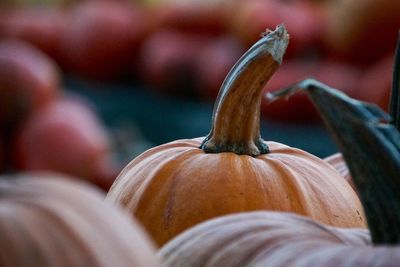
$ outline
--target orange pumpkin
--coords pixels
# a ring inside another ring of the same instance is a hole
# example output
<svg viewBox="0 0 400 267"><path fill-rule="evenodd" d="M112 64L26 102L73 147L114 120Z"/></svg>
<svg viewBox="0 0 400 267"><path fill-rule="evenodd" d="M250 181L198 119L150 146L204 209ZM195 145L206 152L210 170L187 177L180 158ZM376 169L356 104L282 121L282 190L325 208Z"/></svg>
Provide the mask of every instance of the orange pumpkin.
<svg viewBox="0 0 400 267"><path fill-rule="evenodd" d="M139 224L124 212L109 203L104 203L104 195L89 185L59 174L46 172L29 172L17 175L0 177L0 248L0 266L5 267L39 266L46 267L54 266L67 267L90 266L95 267L116 266L121 267L125 266L150 267L162 266L155 255L154 246Z"/></svg>
<svg viewBox="0 0 400 267"><path fill-rule="evenodd" d="M257 210L273 210L290 211L309 216L318 221L332 225L347 227L365 227L363 212L357 195L334 168L322 160L304 151L274 142L266 142L261 138L259 129L260 106L264 85L279 66L288 43L288 35L284 26L278 26L276 30L268 33L244 54L232 69L225 79L215 105L211 132L207 137L174 141L148 150L129 163L120 174L107 195L107 200L119 203L137 217L160 246L182 231L198 223L214 217L235 212Z"/></svg>
<svg viewBox="0 0 400 267"><path fill-rule="evenodd" d="M399 266L400 256L400 197L399 193L400 181L399 177L400 167L400 132L390 123L387 114L375 106L357 101L314 81L309 80L299 84L300 88L307 89L323 116L335 138L348 164L362 201L368 222L369 232L365 229L346 229L324 225L304 217L292 214L279 212L249 212L221 217L198 225L186 231L166 244L160 251L168 266L179 267L198 267L228 266L232 267L261 266L278 267L343 266L352 267ZM284 95L291 93L289 89Z"/></svg>

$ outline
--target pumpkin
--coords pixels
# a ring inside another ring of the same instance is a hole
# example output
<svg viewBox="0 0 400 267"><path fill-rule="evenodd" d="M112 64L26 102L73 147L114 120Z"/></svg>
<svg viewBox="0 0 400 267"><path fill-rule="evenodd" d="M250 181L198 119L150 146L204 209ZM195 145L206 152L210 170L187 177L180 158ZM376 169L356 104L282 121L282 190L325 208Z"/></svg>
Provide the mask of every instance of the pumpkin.
<svg viewBox="0 0 400 267"><path fill-rule="evenodd" d="M228 266L232 267L261 266L280 267L345 266L349 267L386 266L397 266L400 259L400 227L400 197L398 193L400 184L398 174L400 170L400 132L388 122L388 115L373 105L367 105L341 94L313 81L307 81L298 85L307 89L321 112L335 138L349 166L364 207L370 231L363 229L348 229L324 225L308 218L291 213L259 211L229 215L204 222L186 231L163 246L159 252L168 266L181 267L185 266L198 267Z"/></svg>
<svg viewBox="0 0 400 267"><path fill-rule="evenodd" d="M155 254L154 246L139 224L122 211L109 203L104 202L104 196L101 192L86 184L59 174L46 172L29 172L11 176L1 176L0 181L0 244L0 265L4 267L41 266L94 266L141 266L145 267L154 266L161 266Z"/></svg>
<svg viewBox="0 0 400 267"><path fill-rule="evenodd" d="M213 115L212 128L207 137L179 140L158 146L146 151L131 161L121 172L107 194L107 200L118 203L137 217L158 244L161 245L182 231L196 224L211 218L235 212L257 210L275 210L290 211L309 216L318 221L333 225L347 227L361 227L365 226L362 208L357 195L334 168L319 158L304 151L275 142L266 142L261 138L259 129L260 105L264 85L280 64L289 38L285 28L281 25L267 34L243 55L228 74L217 98Z"/></svg>

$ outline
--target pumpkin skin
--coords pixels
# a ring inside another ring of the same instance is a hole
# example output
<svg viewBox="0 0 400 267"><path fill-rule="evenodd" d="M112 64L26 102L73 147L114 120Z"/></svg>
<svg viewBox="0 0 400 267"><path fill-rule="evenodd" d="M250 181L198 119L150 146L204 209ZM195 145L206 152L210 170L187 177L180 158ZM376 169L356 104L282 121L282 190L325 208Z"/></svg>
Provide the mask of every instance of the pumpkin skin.
<svg viewBox="0 0 400 267"><path fill-rule="evenodd" d="M221 89L214 112L212 130L206 138L180 140L158 146L145 152L128 164L116 179L107 195L108 200L118 203L137 217L159 246L189 227L211 218L235 212L257 210L273 210L290 211L309 216L320 222L343 227L365 227L363 212L357 195L334 168L322 160L306 152L277 143L263 141L259 135L259 118L260 104L265 83L279 65L280 60L275 53L281 53L280 59L287 44L284 27L280 26L275 31L270 33L253 46L239 61L227 76L228 86Z"/></svg>
<svg viewBox="0 0 400 267"><path fill-rule="evenodd" d="M354 190L355 188L355 186L353 180L352 180L350 172L346 163L344 159L342 154L338 152L339 153L335 153L323 159L327 162L333 166L346 180L351 186Z"/></svg>
<svg viewBox="0 0 400 267"><path fill-rule="evenodd" d="M254 210L271 210L290 211L309 216L316 220L327 224L345 227L361 227L365 224L361 205L354 192L340 174L322 160L304 151L274 142L267 142L272 153L255 157L228 152L208 154L199 148L203 138L176 141L162 145L147 151L132 161L120 174L108 193L107 198L119 203L133 213L153 236L157 243L161 245L183 230L208 219L230 213Z"/></svg>
<svg viewBox="0 0 400 267"><path fill-rule="evenodd" d="M155 254L154 246L144 232L141 226L124 212L109 203L105 203L103 194L89 185L59 174L46 172L33 172L10 176L1 176L0 181L0 232L2 237L0 241L0 265L4 267L41 266L94 266L161 266Z"/></svg>
<svg viewBox="0 0 400 267"><path fill-rule="evenodd" d="M172 240L162 247L159 253L167 266L182 267L209 267L226 266L235 267L258 266L281 267L287 266L296 267L329 266L395 266L400 258L399 249L386 247L372 248L369 231L365 229L353 229L330 227L314 221L309 218L290 213L259 211L257 212L247 212L229 215L213 219L198 225L186 231ZM386 257L381 257L383 252Z"/></svg>

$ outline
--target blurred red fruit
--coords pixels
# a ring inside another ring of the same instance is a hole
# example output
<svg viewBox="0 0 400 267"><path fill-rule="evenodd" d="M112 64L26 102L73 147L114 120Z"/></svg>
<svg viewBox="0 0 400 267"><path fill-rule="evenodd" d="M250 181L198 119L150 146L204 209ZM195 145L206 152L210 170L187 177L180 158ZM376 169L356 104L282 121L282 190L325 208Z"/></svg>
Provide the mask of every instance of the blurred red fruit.
<svg viewBox="0 0 400 267"><path fill-rule="evenodd" d="M149 8L153 28L158 29L156 28L163 27L172 28L190 33L204 33L214 35L218 35L227 32L227 22L225 18L226 6L222 3L218 2L186 1L163 1Z"/></svg>
<svg viewBox="0 0 400 267"><path fill-rule="evenodd" d="M249 0L247 1L239 1L233 10L230 18L232 31L249 46L255 42L260 38L260 34L266 31L266 29L274 29L279 24L284 24L290 34L290 42L286 52L286 58L294 55L303 54L310 52L314 53L315 48L320 45L322 34L325 29L325 14L323 9L316 5L313 5L308 2L296 2L272 0Z"/></svg>
<svg viewBox="0 0 400 267"><path fill-rule="evenodd" d="M86 102L73 98L63 98L54 102L50 105L31 116L21 128L15 139L14 158L16 166L18 170L51 170L61 172L87 180L107 190L116 176L117 172L110 158L110 138L105 128L94 111L90 109Z"/></svg>
<svg viewBox="0 0 400 267"><path fill-rule="evenodd" d="M66 22L66 16L63 10L54 8L19 8L21 9L8 10L3 12L4 16L0 20L0 37L16 38L28 42L37 47L54 59L57 63L61 63L60 52L60 38L65 30Z"/></svg>
<svg viewBox="0 0 400 267"><path fill-rule="evenodd" d="M333 57L340 58L348 61L363 67L374 63L388 53L394 51L400 25L400 18L399 14L400 6L400 1L396 0L348 0L346 1L331 1L328 7L328 23L325 40L329 50Z"/></svg>
<svg viewBox="0 0 400 267"><path fill-rule="evenodd" d="M355 96L358 99L365 101L374 103L380 106L384 110L388 111L389 101L391 91L392 81L393 63L394 65L393 54L385 57L380 60L375 64L368 68L363 74L358 85L357 84L358 89Z"/></svg>
<svg viewBox="0 0 400 267"><path fill-rule="evenodd" d="M63 34L62 41L62 48L64 59L66 60L69 71L87 78L106 80L118 79L126 75L132 75L137 54L138 48L147 30L147 24L145 15L140 8L128 2L120 1L91 1L78 4L70 10L68 26Z"/></svg>
<svg viewBox="0 0 400 267"><path fill-rule="evenodd" d="M26 117L28 113L32 112L50 103L58 93L59 89L60 77L59 70L53 61L41 51L27 43L15 40L0 40L0 129L3 130L6 126L9 130L11 125L14 125Z"/></svg>
<svg viewBox="0 0 400 267"><path fill-rule="evenodd" d="M210 37L205 35L193 33L191 34L172 29L161 29L148 37L143 44L140 55L141 68L140 73L145 83L154 89L160 92L178 95L190 95L197 94L197 84L195 55L201 51L202 47L209 41Z"/></svg>

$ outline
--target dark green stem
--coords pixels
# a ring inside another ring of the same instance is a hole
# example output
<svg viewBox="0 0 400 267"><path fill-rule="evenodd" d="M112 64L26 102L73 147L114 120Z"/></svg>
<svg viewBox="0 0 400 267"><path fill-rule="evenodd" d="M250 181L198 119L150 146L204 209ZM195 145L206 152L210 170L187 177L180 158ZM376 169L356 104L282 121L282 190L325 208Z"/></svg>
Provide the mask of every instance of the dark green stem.
<svg viewBox="0 0 400 267"><path fill-rule="evenodd" d="M320 112L326 124L337 143L346 161L363 205L374 244L400 244L400 132L390 123L391 117L375 105L358 101L347 96L341 92L314 80L309 79L305 81L268 96L272 100L281 96L285 96L298 90L306 89L306 91Z"/></svg>

